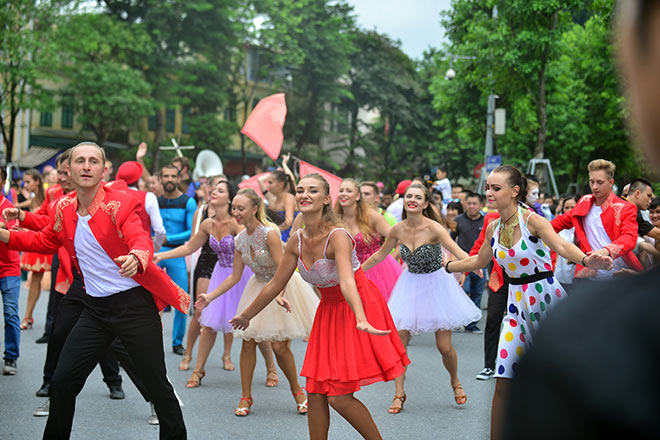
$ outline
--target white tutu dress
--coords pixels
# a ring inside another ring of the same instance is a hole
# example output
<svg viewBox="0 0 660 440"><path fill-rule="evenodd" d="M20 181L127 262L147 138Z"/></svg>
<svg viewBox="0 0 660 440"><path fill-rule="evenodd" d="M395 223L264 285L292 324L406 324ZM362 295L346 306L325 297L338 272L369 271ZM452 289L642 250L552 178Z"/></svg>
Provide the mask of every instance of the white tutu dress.
<svg viewBox="0 0 660 440"><path fill-rule="evenodd" d="M319 300L311 286L302 279L297 271L291 278L284 289L284 296L291 304L290 314L275 301L270 303L250 321L249 327L245 330L234 330L234 336L247 340L264 341L283 341L296 338L303 338L309 336ZM235 237L235 247L241 254L243 261L254 273L247 283L237 307L237 315L249 306L263 288L272 278L276 270L276 266L267 247L267 236L270 229L260 224L250 236L244 230Z"/></svg>
<svg viewBox="0 0 660 440"><path fill-rule="evenodd" d="M442 246L438 244L425 244L420 246L412 253L406 246L401 243L400 250L401 257L408 267L403 271L393 289L388 304L397 330L406 330L414 334L461 328L481 318L481 312L464 292L455 278L442 268Z"/></svg>

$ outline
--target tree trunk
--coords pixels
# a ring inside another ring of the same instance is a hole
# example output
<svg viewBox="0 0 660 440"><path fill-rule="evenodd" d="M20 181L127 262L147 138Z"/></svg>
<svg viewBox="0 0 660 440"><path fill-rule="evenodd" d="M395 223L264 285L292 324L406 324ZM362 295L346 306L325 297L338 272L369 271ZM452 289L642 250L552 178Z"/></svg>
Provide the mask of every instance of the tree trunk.
<svg viewBox="0 0 660 440"><path fill-rule="evenodd" d="M347 156L346 161L343 168L343 173L346 175L353 175L356 168L355 165L355 152L357 141L359 136L358 131L358 116L359 108L354 104L351 114L349 141L349 147Z"/></svg>
<svg viewBox="0 0 660 440"><path fill-rule="evenodd" d="M534 157L540 159L544 157L544 150L547 137L547 111L546 88L546 81L545 76L550 50L550 43L546 43L546 46L543 51L541 59L541 64L538 76L538 93L536 103L537 120L539 125L537 133L537 139L534 153ZM555 10L552 16L551 23L551 31L555 30L557 26L558 16L559 11Z"/></svg>
<svg viewBox="0 0 660 440"><path fill-rule="evenodd" d="M157 109L155 116L155 122L154 151L152 167L152 174L157 174L160 170L160 146L163 141L164 137L164 123L163 118L162 109Z"/></svg>
<svg viewBox="0 0 660 440"><path fill-rule="evenodd" d="M301 134L296 143L295 147L297 155L301 155L303 147L308 141L308 139L316 122L317 118L317 113L318 99L319 93L318 88L315 87L313 90L308 103L306 115L306 119L302 134Z"/></svg>

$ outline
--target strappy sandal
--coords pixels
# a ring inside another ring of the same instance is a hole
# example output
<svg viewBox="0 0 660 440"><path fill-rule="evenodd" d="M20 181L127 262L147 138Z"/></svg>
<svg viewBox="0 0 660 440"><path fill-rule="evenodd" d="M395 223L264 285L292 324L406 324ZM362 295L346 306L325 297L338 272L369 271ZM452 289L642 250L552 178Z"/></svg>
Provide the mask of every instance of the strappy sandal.
<svg viewBox="0 0 660 440"><path fill-rule="evenodd" d="M235 367L231 360L231 356L224 356L222 357L223 365L223 369L226 371L234 371L235 369Z"/></svg>
<svg viewBox="0 0 660 440"><path fill-rule="evenodd" d="M303 388L301 388L299 392L294 394L292 393L294 397L294 399L296 399L297 412L302 415L304 415L308 413L308 401L306 397L303 403L298 403L296 398L299 396L305 396L305 393Z"/></svg>
<svg viewBox="0 0 660 440"><path fill-rule="evenodd" d="M200 386L201 384L202 379L205 375L205 371L204 370L198 371L200 370L194 370L190 378L187 382L185 386L187 388L195 388Z"/></svg>
<svg viewBox="0 0 660 440"><path fill-rule="evenodd" d="M403 409L404 404L406 400L407 396L405 394L401 396L394 396L392 404L388 411L391 414L399 414ZM397 401L398 399L401 403L400 407L395 407L393 406L395 401Z"/></svg>
<svg viewBox="0 0 660 440"><path fill-rule="evenodd" d="M278 377L277 370L275 369L273 370L268 370L265 386L270 387L277 387L279 382Z"/></svg>
<svg viewBox="0 0 660 440"><path fill-rule="evenodd" d="M460 383L457 385L452 387L454 392L454 396L455 400L458 405L462 405L466 403L467 401L467 396L461 384ZM457 396L456 393L457 389L463 390L463 395L461 396Z"/></svg>
<svg viewBox="0 0 660 440"><path fill-rule="evenodd" d="M186 355L184 355L182 360L177 368L181 371L188 371L190 367L190 363L192 359L192 356Z"/></svg>
<svg viewBox="0 0 660 440"><path fill-rule="evenodd" d="M249 404L247 408L237 407L235 410L235 415L240 417L244 417L248 415L250 411L251 406L253 405L253 401L252 397L242 397L239 402L239 406L241 401L245 401Z"/></svg>

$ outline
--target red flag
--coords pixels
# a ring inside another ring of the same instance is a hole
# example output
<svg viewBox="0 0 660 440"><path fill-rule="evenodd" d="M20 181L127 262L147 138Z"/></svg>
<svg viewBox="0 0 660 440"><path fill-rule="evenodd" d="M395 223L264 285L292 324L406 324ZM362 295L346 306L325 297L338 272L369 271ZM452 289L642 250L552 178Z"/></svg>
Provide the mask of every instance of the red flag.
<svg viewBox="0 0 660 440"><path fill-rule="evenodd" d="M338 197L339 190L342 180L341 178L301 160L299 160L300 165L299 169L301 178L309 174L316 173L320 174L328 181L330 188L330 195L332 199L333 207Z"/></svg>
<svg viewBox="0 0 660 440"><path fill-rule="evenodd" d="M241 131L263 149L266 154L273 160L277 159L281 150L283 141L283 135L282 130L285 120L287 111L284 92L272 95L261 100L252 111Z"/></svg>
<svg viewBox="0 0 660 440"><path fill-rule="evenodd" d="M251 177L248 179L241 181L237 186L242 189L245 188L251 188L256 191L257 194L264 198L264 196L261 191L258 180L261 177L265 175L270 174L269 172L264 172L266 173L261 173Z"/></svg>

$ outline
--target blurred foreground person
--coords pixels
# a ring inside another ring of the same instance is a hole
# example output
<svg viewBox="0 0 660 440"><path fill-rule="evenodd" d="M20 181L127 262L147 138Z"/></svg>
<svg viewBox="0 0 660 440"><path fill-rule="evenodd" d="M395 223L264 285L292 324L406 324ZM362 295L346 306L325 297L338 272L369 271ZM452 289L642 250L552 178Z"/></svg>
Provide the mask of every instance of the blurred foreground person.
<svg viewBox="0 0 660 440"><path fill-rule="evenodd" d="M631 438L658 438L657 415L660 410L658 387L655 383L660 347L660 338L655 321L660 301L657 287L660 280L660 272L657 268L649 272L618 281L614 280L604 285L592 286L566 300L546 321L531 350L521 363L511 389L503 435L507 439L529 438L531 431L535 439ZM660 166L660 69L660 2L656 0L628 0L620 2L618 29L619 54L634 127L646 155L656 167Z"/></svg>

